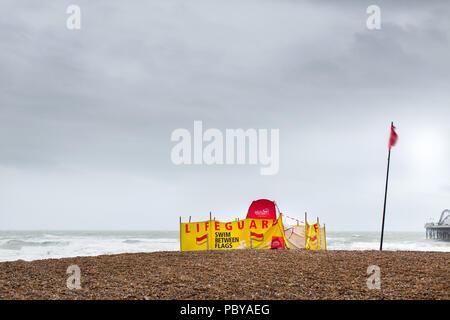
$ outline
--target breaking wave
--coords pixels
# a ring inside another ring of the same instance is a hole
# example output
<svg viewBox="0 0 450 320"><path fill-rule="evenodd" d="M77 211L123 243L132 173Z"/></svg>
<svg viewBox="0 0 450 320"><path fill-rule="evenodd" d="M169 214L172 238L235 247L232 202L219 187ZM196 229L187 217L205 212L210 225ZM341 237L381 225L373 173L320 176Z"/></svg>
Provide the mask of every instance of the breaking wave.
<svg viewBox="0 0 450 320"><path fill-rule="evenodd" d="M123 243L132 244L140 243L142 242L141 240L137 240L127 239L128 240L124 240Z"/></svg>
<svg viewBox="0 0 450 320"><path fill-rule="evenodd" d="M29 241L17 240L13 239L15 240L9 240L4 243L0 245L0 248L10 250L20 250L24 247L41 247L62 246L66 246L70 243L67 241Z"/></svg>
<svg viewBox="0 0 450 320"><path fill-rule="evenodd" d="M161 251L179 250L179 232L175 231L142 231L138 232L116 231L56 231L52 232L44 231L0 231L0 261L12 261L21 259L26 261L42 259L71 257L82 256L92 256L108 254Z"/></svg>

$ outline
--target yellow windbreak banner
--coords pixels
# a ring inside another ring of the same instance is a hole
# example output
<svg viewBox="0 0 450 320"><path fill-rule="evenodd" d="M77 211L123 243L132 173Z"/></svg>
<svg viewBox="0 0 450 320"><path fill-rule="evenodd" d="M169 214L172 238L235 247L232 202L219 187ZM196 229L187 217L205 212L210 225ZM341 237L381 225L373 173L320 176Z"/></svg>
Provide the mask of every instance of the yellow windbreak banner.
<svg viewBox="0 0 450 320"><path fill-rule="evenodd" d="M308 225L310 224L306 223L306 234L305 249L316 250L320 250L321 248L321 230L319 222L312 225Z"/></svg>
<svg viewBox="0 0 450 320"><path fill-rule="evenodd" d="M213 220L201 222L185 223L180 223L180 247L181 251L209 250L232 249L267 249L271 247L272 240L276 240L283 239L286 246L288 246L287 242L284 237L281 215L277 220L251 219L247 219L225 223L219 221Z"/></svg>

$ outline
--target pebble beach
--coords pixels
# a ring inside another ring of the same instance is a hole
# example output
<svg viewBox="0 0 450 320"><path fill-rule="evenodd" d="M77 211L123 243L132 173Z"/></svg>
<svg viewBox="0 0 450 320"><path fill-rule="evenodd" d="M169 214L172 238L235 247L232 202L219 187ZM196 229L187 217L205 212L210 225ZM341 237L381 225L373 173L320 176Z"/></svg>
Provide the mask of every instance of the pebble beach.
<svg viewBox="0 0 450 320"><path fill-rule="evenodd" d="M267 250L225 250L221 251L136 253L28 261L0 262L0 299L133 299L144 300L165 299L274 299L278 300L321 299L450 299L449 265L450 253L446 252L384 251L345 251ZM68 289L66 283L71 274L65 273L70 265L77 265L81 272L81 289ZM381 289L369 289L367 283L368 278L367 269L370 265L379 266L381 274Z"/></svg>

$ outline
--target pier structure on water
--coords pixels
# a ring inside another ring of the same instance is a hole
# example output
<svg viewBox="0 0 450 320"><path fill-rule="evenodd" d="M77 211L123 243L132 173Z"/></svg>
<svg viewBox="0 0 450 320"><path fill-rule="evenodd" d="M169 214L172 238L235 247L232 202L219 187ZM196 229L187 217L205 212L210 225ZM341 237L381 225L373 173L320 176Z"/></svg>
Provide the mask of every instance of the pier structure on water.
<svg viewBox="0 0 450 320"><path fill-rule="evenodd" d="M439 220L438 223L429 223L425 224L426 232L426 238L429 239L435 239L439 240L450 241L450 210L448 209L447 209L442 212Z"/></svg>

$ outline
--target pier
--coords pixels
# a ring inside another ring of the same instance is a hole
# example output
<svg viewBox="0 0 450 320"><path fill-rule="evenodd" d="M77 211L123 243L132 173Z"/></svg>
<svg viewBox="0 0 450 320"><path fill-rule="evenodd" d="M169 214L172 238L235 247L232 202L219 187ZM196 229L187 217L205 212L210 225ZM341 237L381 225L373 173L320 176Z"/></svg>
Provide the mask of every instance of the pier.
<svg viewBox="0 0 450 320"><path fill-rule="evenodd" d="M426 238L429 239L434 239L446 241L450 241L450 210L448 209L447 209L442 212L439 220L438 223L429 223L425 224L426 232Z"/></svg>

